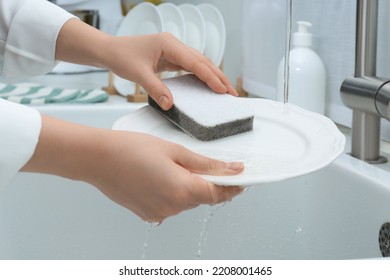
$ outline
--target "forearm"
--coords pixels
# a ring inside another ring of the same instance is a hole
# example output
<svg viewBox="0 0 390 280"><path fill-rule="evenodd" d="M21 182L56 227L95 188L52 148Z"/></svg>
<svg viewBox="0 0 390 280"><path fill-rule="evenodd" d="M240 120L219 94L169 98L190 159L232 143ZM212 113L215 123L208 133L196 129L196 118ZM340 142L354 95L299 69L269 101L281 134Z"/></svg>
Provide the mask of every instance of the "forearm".
<svg viewBox="0 0 390 280"><path fill-rule="evenodd" d="M105 33L77 19L71 19L63 25L58 36L56 46L56 53L55 55L57 60L105 68L108 66L105 59L112 36Z"/></svg>
<svg viewBox="0 0 390 280"><path fill-rule="evenodd" d="M91 181L91 176L94 176L94 166L96 166L96 161L106 157L103 154L105 131L101 129L93 128L67 122L56 119L43 115L42 118L42 127L37 146L33 155L21 171L28 172L46 173L60 176L76 180Z"/></svg>

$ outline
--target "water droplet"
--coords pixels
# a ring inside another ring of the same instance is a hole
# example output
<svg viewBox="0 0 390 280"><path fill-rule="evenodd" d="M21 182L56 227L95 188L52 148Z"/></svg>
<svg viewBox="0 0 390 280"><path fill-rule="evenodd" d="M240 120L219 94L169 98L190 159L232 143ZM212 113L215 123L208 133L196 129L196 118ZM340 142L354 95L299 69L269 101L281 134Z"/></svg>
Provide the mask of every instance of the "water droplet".
<svg viewBox="0 0 390 280"><path fill-rule="evenodd" d="M151 231L152 231L152 228L154 228L160 225L162 223L160 222L146 222L145 238L144 241L142 251L141 259L144 260L146 259L146 256L148 245L149 240Z"/></svg>

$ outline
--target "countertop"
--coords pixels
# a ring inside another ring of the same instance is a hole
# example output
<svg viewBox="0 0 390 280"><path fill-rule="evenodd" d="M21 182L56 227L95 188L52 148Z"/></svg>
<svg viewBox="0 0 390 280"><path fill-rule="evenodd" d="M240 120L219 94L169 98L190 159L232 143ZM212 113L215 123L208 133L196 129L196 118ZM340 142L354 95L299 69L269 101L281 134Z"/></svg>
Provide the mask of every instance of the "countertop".
<svg viewBox="0 0 390 280"><path fill-rule="evenodd" d="M377 167L386 171L390 172L390 143L386 141L382 140L381 141L380 146L381 151L381 155L387 158L388 162L387 163L379 164L375 164ZM339 130L345 135L346 139L345 152L350 154L351 150L351 130L350 128L339 125L338 126Z"/></svg>
<svg viewBox="0 0 390 280"><path fill-rule="evenodd" d="M93 118L98 111L100 119L106 120L95 126L104 127L111 127L113 120L136 110L141 107L146 105L146 103L135 103L127 102L126 97L118 95L110 95L109 99L105 102L92 104L54 104L34 105L41 113L46 114L67 120L84 124L88 124L90 123L89 119ZM99 89L108 85L108 71L94 71L89 73L77 74L49 74L42 76L31 78L26 81L33 82L48 86L63 88L94 89Z"/></svg>

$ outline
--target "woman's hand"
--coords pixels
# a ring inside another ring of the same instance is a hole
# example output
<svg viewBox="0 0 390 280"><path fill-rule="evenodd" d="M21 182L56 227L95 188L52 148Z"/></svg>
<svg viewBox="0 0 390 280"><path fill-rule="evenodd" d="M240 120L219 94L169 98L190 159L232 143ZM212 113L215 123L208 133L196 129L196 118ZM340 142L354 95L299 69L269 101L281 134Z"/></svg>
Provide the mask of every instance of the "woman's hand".
<svg viewBox="0 0 390 280"><path fill-rule="evenodd" d="M105 194L114 201L127 208L146 221L160 222L166 218L195 207L201 204L214 204L230 200L242 190L238 187L228 187L216 186L200 177L196 173L219 175L234 175L243 171L243 163L226 163L201 156L190 151L183 147L152 136L137 133L119 132L113 132L107 135L110 144L104 148L106 156L104 166L113 172L108 172L103 168L95 168L96 174L91 181L96 186Z"/></svg>
<svg viewBox="0 0 390 280"><path fill-rule="evenodd" d="M243 163L227 163L207 158L192 152L181 146L149 135L137 133L115 131L93 128L70 123L42 115L42 129L37 147L32 158L24 167L22 171L52 174L72 179L85 181L95 186L111 199L130 210L144 220L152 222L161 222L166 218L202 204L214 204L230 200L243 190L239 187L227 187L217 186L202 179L197 173L220 175L233 175L243 172Z"/></svg>
<svg viewBox="0 0 390 280"><path fill-rule="evenodd" d="M237 95L236 91L222 71L207 58L196 50L182 43L169 33L164 33L141 36L126 36L118 37L108 35L76 19L70 19L63 27L57 39L56 58L65 61L102 67L110 70L117 75L140 84L148 93L163 109L168 110L173 104L173 99L169 90L155 74L166 70L171 71L184 70L193 73L217 93L226 93Z"/></svg>
<svg viewBox="0 0 390 280"><path fill-rule="evenodd" d="M229 93L237 96L237 92L219 68L214 65L211 61L196 50L182 43L169 33L162 33L153 35L126 37L112 37L112 47L107 55L108 60L107 65L110 70L123 78L138 82L146 91L163 109L167 110L173 105L173 99L169 90L155 74L166 70L171 71L185 70L193 73L204 82L213 90L218 93Z"/></svg>

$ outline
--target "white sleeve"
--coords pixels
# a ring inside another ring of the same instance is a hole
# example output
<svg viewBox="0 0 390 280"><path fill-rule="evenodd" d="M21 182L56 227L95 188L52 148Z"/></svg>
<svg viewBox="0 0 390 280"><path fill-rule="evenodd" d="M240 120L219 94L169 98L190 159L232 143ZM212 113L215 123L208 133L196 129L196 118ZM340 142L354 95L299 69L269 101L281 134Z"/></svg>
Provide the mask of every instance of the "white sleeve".
<svg viewBox="0 0 390 280"><path fill-rule="evenodd" d="M55 65L55 53L57 36L62 27L65 22L74 16L57 6L46 0L0 0L0 56L2 56L0 74L5 77L24 77L44 74L50 71Z"/></svg>
<svg viewBox="0 0 390 280"><path fill-rule="evenodd" d="M34 152L38 141L41 128L41 116L39 112L32 108L0 99L0 188L8 183L11 178L24 166L31 157Z"/></svg>
<svg viewBox="0 0 390 280"><path fill-rule="evenodd" d="M39 75L50 71L55 64L55 52L57 36L64 23L73 16L67 12L45 0L0 0L0 72L1 76L16 77ZM33 154L37 145L41 129L41 115L37 110L4 100L0 98L0 187L4 186L27 162Z"/></svg>

